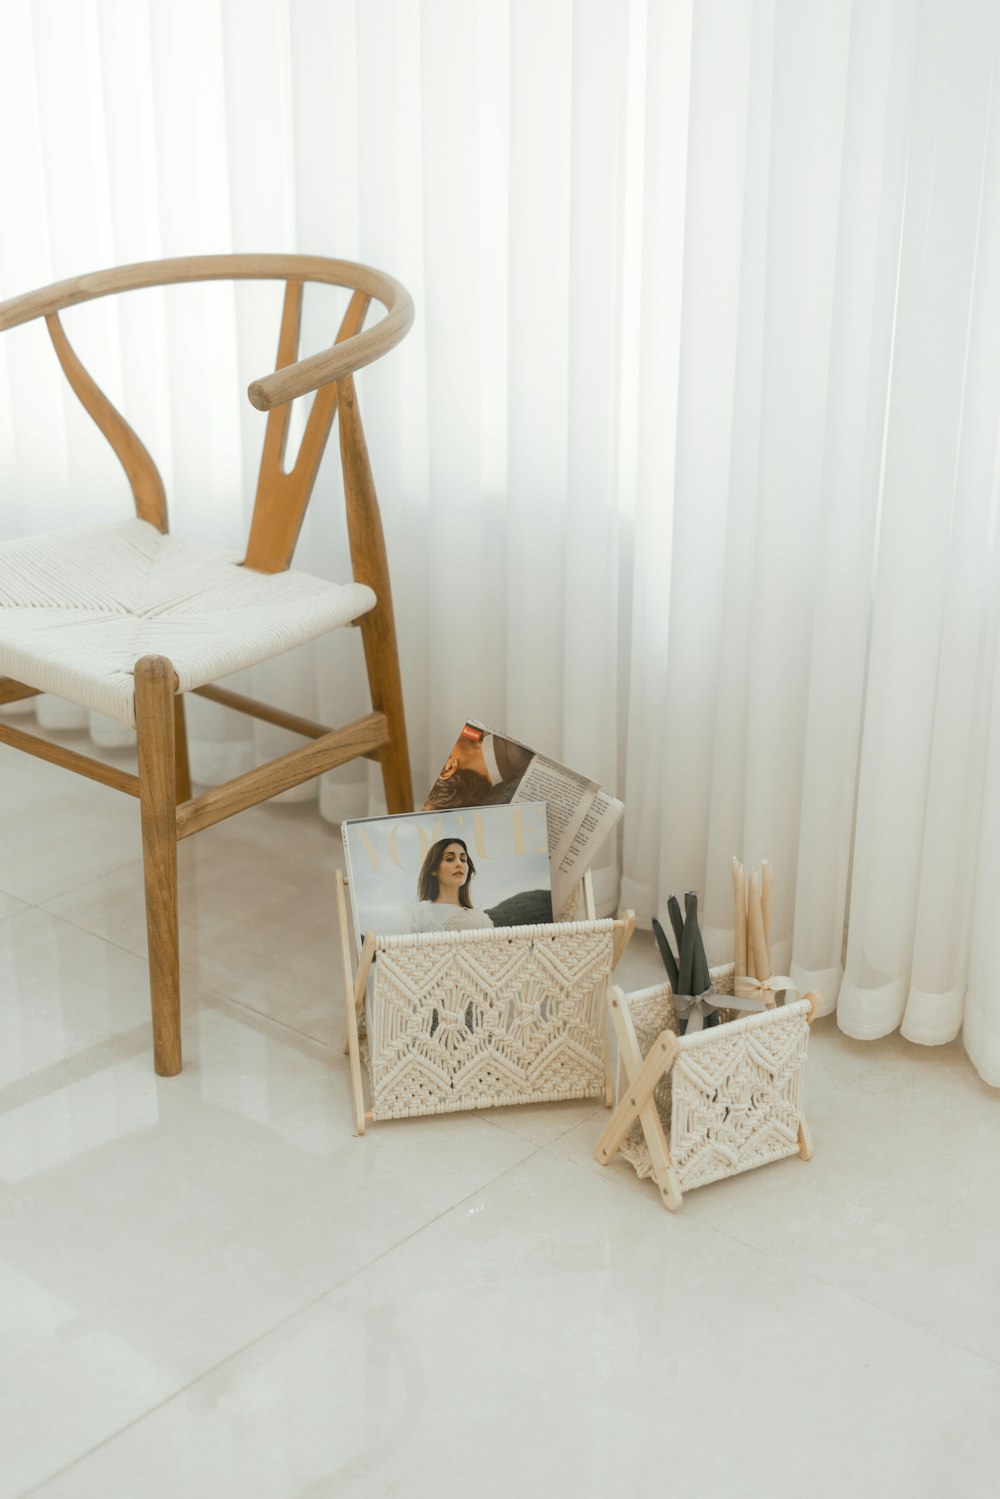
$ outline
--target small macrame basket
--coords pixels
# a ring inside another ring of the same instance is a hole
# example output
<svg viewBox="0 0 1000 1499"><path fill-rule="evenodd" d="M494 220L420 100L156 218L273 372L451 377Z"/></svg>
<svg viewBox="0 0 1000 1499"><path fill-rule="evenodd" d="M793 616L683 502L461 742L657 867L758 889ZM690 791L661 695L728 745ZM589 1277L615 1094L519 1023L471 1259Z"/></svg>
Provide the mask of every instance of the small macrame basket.
<svg viewBox="0 0 1000 1499"><path fill-rule="evenodd" d="M640 1176L653 1178L668 1209L680 1207L683 1192L795 1154L810 1159L812 1145L802 1106L802 1084L815 995L748 1015L721 1008L721 1024L680 1037L669 983L629 994L616 987L610 991L611 1013L619 1045L618 1104L594 1151L597 1159L606 1165L618 1149ZM722 996L733 993L733 964L711 970L714 991Z"/></svg>
<svg viewBox="0 0 1000 1499"><path fill-rule="evenodd" d="M578 1098L613 1100L607 1034L607 994L613 971L635 927L633 914L617 920L588 919L527 927L390 936L366 935L355 968L351 963L344 876L338 871L338 898L346 1003L345 1049L350 1055L356 1131L363 1134L367 1121ZM369 1074L370 1106L365 1107L363 1064ZM592 914L592 896L588 888L581 899Z"/></svg>

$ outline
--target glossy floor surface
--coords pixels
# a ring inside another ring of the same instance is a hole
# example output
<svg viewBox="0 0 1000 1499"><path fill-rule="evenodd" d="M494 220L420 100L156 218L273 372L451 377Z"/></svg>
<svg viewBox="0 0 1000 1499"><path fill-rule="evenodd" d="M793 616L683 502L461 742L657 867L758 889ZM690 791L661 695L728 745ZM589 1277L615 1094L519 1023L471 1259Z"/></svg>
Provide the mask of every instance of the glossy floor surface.
<svg viewBox="0 0 1000 1499"><path fill-rule="evenodd" d="M958 1045L926 1052L896 1038L864 1046L819 1021L812 1038L805 1094L817 1152L691 1193L676 1216L621 1162L600 1169L591 1155L605 1111L575 1103L381 1124L355 1139L343 1056L332 884L340 838L305 805L259 808L181 845L185 1072L157 1080L151 1064L136 803L4 748L0 752L0 1495L68 1499L482 1499L659 1494L694 1499L994 1496L1000 1489L1000 1096L982 1084ZM648 939L637 937L622 966L627 987L659 976Z"/></svg>

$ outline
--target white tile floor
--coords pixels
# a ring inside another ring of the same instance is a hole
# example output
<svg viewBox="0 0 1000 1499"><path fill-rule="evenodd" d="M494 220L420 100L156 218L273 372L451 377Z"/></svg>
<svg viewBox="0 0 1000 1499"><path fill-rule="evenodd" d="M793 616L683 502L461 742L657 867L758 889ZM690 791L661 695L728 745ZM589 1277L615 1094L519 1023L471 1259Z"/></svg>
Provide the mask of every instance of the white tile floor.
<svg viewBox="0 0 1000 1499"><path fill-rule="evenodd" d="M355 1140L339 1028L332 880L340 838L303 805L260 808L182 845L186 1071L176 1080L151 1072L136 804L64 772L0 748L0 1495L64 1499L446 1499L667 1494L685 1499L995 1496L1000 1490L1000 1096L981 1083L958 1045L928 1052L894 1039L865 1047L819 1021L813 1036L806 1095L817 1153L691 1193L676 1217L621 1162L602 1170L591 1158L604 1110L573 1104L377 1125ZM638 937L624 960L624 981L634 987L659 976L649 942Z"/></svg>

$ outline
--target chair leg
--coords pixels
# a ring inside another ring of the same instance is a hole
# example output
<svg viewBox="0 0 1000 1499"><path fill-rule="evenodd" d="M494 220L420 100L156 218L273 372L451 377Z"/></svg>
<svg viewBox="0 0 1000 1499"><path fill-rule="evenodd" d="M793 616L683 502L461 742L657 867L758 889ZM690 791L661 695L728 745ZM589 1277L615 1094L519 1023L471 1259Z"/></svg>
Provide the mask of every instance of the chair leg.
<svg viewBox="0 0 1000 1499"><path fill-rule="evenodd" d="M354 578L372 587L378 601L374 609L359 619L373 709L386 715L389 742L379 754L389 814L413 811L413 799L396 634L385 543L372 472L352 377L338 382L338 406L348 532Z"/></svg>
<svg viewBox="0 0 1000 1499"><path fill-rule="evenodd" d="M174 698L175 762L176 800L178 804L191 799L191 785L185 711L183 696L178 692Z"/></svg>
<svg viewBox="0 0 1000 1499"><path fill-rule="evenodd" d="M389 740L379 755L382 770L387 809L390 815L414 811L413 790L403 705L401 679L391 599L385 599L372 614L382 616L368 622L371 616L366 616L360 621L373 710L385 713Z"/></svg>
<svg viewBox="0 0 1000 1499"><path fill-rule="evenodd" d="M181 1071L180 1001L177 884L175 721L175 675L171 662L164 657L147 656L135 665L135 688L140 800L155 1071L162 1076L173 1076Z"/></svg>

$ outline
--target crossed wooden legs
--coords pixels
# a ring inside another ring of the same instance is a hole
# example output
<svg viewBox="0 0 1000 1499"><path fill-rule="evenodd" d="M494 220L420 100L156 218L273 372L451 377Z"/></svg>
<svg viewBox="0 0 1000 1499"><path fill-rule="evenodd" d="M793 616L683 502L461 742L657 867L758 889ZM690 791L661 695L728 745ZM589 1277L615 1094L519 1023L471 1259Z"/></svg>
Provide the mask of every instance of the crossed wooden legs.
<svg viewBox="0 0 1000 1499"><path fill-rule="evenodd" d="M622 1143L635 1120L639 1120L650 1154L653 1177L666 1207L673 1212L681 1206L682 1194L654 1097L655 1089L661 1079L672 1067L680 1049L678 1038L671 1030L664 1030L657 1038L644 1060L622 989L616 985L609 990L609 1003L627 1083L620 1100L595 1147L595 1158L606 1166Z"/></svg>
<svg viewBox="0 0 1000 1499"><path fill-rule="evenodd" d="M629 1006L621 989L615 985L609 992L609 1003L619 1046L620 1067L625 1076L619 1102L595 1147L595 1158L602 1164L608 1164L638 1119L651 1160L652 1174L665 1205L673 1211L682 1205L681 1182L655 1099L655 1091L661 1079L670 1072L682 1051L689 1045L715 1047L714 1037L724 1036L726 1028L711 1031L682 1043L669 1027L660 1032L643 1059ZM789 1008L769 1010L752 1018L763 1027L812 1024L819 996L811 992ZM726 1120L731 1110L722 1099L714 1116L709 1113L719 1092L710 1090L711 1102L702 1113L700 1128L707 1131L706 1139L726 1140ZM797 1101L798 1116L797 1133L798 1154L807 1161L814 1151L809 1130ZM779 1092L790 1081L771 1077L771 1089L787 1120L788 1095ZM762 1089L764 1109L771 1106L765 1067ZM763 1161L757 1159L725 1171L727 1176ZM732 1159L735 1163L738 1151L734 1146ZM800 1069L804 1048L796 1065ZM677 1147L684 1151L683 1141Z"/></svg>

